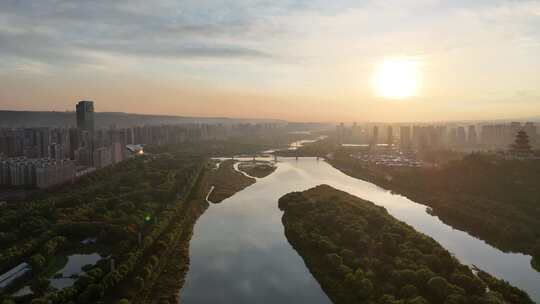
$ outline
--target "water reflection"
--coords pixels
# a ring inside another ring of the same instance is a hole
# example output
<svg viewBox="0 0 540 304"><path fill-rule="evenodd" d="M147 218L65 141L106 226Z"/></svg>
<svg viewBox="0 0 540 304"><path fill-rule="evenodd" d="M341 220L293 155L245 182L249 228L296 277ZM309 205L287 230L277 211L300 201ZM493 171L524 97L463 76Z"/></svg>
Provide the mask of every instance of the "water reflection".
<svg viewBox="0 0 540 304"><path fill-rule="evenodd" d="M51 286L60 290L72 286L76 280L76 276L78 276L83 272L82 268L86 265L95 265L101 258L100 254L95 253L91 254L75 254L68 256L68 260L65 266L57 273L61 276L50 279Z"/></svg>
<svg viewBox="0 0 540 304"><path fill-rule="evenodd" d="M535 301L540 301L540 274L530 267L530 257L520 254L510 254L504 253L465 233L451 228L425 212L426 207L415 203L402 196L392 194L372 184L349 177L322 161L318 161L313 158L301 158L300 160L288 159L280 162L275 172L218 205L212 205L197 223L190 246L191 265L187 280L181 294L183 303L331 303L306 268L302 260L285 239L281 218L282 214L277 207L277 200L286 193L305 190L320 184L327 184L386 207L392 215L437 240L463 263L474 265L527 291Z"/></svg>
<svg viewBox="0 0 540 304"><path fill-rule="evenodd" d="M288 150L292 150L292 151L296 150L301 147L305 145L305 144L314 143L325 139L328 136L323 135L313 139L305 139L297 141L294 142L290 144Z"/></svg>

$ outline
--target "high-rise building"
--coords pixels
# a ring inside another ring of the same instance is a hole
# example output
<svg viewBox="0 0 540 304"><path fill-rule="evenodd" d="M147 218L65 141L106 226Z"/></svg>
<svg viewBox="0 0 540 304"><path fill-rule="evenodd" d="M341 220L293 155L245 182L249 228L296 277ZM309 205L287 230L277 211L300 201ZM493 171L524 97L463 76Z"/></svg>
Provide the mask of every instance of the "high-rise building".
<svg viewBox="0 0 540 304"><path fill-rule="evenodd" d="M112 164L115 164L121 162L124 158L124 152L122 148L122 145L118 142L113 142L111 145L111 160Z"/></svg>
<svg viewBox="0 0 540 304"><path fill-rule="evenodd" d="M74 153L80 146L80 137L79 130L74 128L70 128L68 132L69 140L70 144L69 153L69 158L73 160L75 159L75 155Z"/></svg>
<svg viewBox="0 0 540 304"><path fill-rule="evenodd" d="M387 126L387 143L390 148L392 146L394 141L393 134L393 130L392 126Z"/></svg>
<svg viewBox="0 0 540 304"><path fill-rule="evenodd" d="M80 101L76 106L76 111L77 125L78 129L88 131L92 133L94 130L94 106L93 101Z"/></svg>
<svg viewBox="0 0 540 304"><path fill-rule="evenodd" d="M0 185L15 186L35 186L39 188L45 188L71 180L75 174L75 165L73 161L69 160L54 160L45 158L39 159L30 159L23 157L18 157L0 161Z"/></svg>
<svg viewBox="0 0 540 304"><path fill-rule="evenodd" d="M465 128L462 126L458 126L457 129L456 139L456 143L458 147L462 147L465 145L466 141L466 135Z"/></svg>
<svg viewBox="0 0 540 304"><path fill-rule="evenodd" d="M93 162L93 158L92 160L93 155L89 148L87 147L78 147L74 152L74 159L78 165L87 166L91 166Z"/></svg>
<svg viewBox="0 0 540 304"><path fill-rule="evenodd" d="M97 168L103 168L108 166L112 164L112 160L111 149L110 147L102 147L95 149L95 150L93 154L93 166Z"/></svg>
<svg viewBox="0 0 540 304"><path fill-rule="evenodd" d="M439 140L437 134L435 126L419 125L421 126L413 126L412 131L412 136L413 146L419 149L423 150L437 148Z"/></svg>
<svg viewBox="0 0 540 304"><path fill-rule="evenodd" d="M376 145L378 142L379 134L379 130L378 126L374 126L372 130L372 134L371 143L372 145Z"/></svg>
<svg viewBox="0 0 540 304"><path fill-rule="evenodd" d="M411 127L409 126L401 126L400 129L400 148L403 149L410 149L412 145L411 144Z"/></svg>
<svg viewBox="0 0 540 304"><path fill-rule="evenodd" d="M474 125L470 125L468 128L468 136L467 138L469 146L475 146L477 143L477 135L476 128Z"/></svg>

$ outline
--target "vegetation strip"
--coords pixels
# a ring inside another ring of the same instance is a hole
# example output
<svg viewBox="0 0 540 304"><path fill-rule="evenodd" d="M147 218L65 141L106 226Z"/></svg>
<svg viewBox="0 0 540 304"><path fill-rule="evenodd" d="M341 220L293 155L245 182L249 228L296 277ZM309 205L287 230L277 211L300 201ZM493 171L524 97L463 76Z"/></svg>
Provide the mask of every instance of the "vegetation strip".
<svg viewBox="0 0 540 304"><path fill-rule="evenodd" d="M241 162L238 167L238 169L244 172L250 176L252 176L258 178L263 178L269 175L275 171L277 167L271 163L267 161L262 162L258 161L252 161L248 162Z"/></svg>
<svg viewBox="0 0 540 304"><path fill-rule="evenodd" d="M439 168L388 168L380 166L362 164L345 153L336 153L333 159L329 160L330 164L350 176L366 180L405 196L417 202L431 207L431 212L447 224L471 234L504 251L519 252L532 255L532 266L540 272L540 209L537 204L540 199L540 188L537 183L540 178L540 163L533 160L501 160L491 156L471 154L461 160L453 161Z"/></svg>
<svg viewBox="0 0 540 304"><path fill-rule="evenodd" d="M239 191L257 182L254 178L250 178L239 172L234 169L234 160L226 160L221 163L218 169L213 172L210 183L214 185L215 187L209 197L209 201L213 203L218 203L230 197Z"/></svg>
<svg viewBox="0 0 540 304"><path fill-rule="evenodd" d="M286 195L279 200L279 208L284 210L283 221L286 236L291 244L300 254L311 272L334 303L383 303L387 304L426 303L461 303L465 304L482 303L533 303L526 293L481 271L476 274L468 267L459 263L449 252L432 239L390 216L384 208L327 186L323 185L301 192L294 192Z"/></svg>
<svg viewBox="0 0 540 304"><path fill-rule="evenodd" d="M183 228L195 220L190 204L185 203L206 162L204 157L186 153L170 153L159 155L151 155L127 161L116 166L98 171L85 177L75 184L56 189L38 200L2 206L0 224L4 244L8 249L0 254L0 268L8 268L13 264L29 261L32 266L31 276L22 282L29 281L33 294L17 298L19 303L97 303L116 303L118 299L126 298L123 302L144 291L145 279L150 289L155 271L159 272L161 254L171 248L187 228ZM94 266L89 265L74 281L73 286L58 290L50 288L49 282L61 256L65 255L69 248L98 252L105 257ZM10 302L12 289L6 289L7 293L0 295L0 300ZM95 243L83 245L81 240L95 239Z"/></svg>
<svg viewBox="0 0 540 304"><path fill-rule="evenodd" d="M133 303L176 303L179 292L183 286L189 267L189 242L191 238L194 226L198 218L202 215L209 205L204 199L205 195L209 188L208 182L210 170L206 169L200 176L194 188L185 205L185 210L174 225L166 238L160 242L163 242L160 249L163 251L160 256L159 263L142 290L133 299Z"/></svg>

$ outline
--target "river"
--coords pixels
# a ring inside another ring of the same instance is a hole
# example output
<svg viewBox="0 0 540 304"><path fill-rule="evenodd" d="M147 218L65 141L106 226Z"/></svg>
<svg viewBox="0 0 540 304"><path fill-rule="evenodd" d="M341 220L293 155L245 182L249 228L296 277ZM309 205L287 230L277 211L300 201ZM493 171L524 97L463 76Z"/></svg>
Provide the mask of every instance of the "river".
<svg viewBox="0 0 540 304"><path fill-rule="evenodd" d="M180 297L182 303L328 303L331 302L308 271L302 259L288 243L281 220L282 214L277 203L280 197L292 191L302 191L320 184L326 184L385 207L393 216L435 239L463 263L476 266L528 292L533 300L540 303L540 274L530 266L531 257L521 254L505 253L466 233L452 228L426 212L426 207L399 195L393 194L371 183L347 176L324 161L313 158L287 159L280 158L276 171L268 177L260 179L254 184L217 205L211 205L196 224L190 246L190 269Z"/></svg>

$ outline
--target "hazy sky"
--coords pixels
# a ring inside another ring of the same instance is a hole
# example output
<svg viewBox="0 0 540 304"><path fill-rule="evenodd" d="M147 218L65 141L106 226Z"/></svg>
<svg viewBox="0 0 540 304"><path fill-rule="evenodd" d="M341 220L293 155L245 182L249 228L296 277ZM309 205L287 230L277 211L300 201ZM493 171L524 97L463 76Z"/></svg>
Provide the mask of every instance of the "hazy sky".
<svg viewBox="0 0 540 304"><path fill-rule="evenodd" d="M0 109L71 110L78 99L93 99L97 110L184 115L282 118L294 120L357 121L396 121L506 118L540 116L540 1L470 1L402 0L398 1L316 0L146 1L108 0L80 1L46 0L1 0L0 5ZM376 68L387 58L412 58L417 63L421 78L416 96L399 100L377 97L372 84Z"/></svg>

